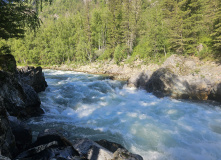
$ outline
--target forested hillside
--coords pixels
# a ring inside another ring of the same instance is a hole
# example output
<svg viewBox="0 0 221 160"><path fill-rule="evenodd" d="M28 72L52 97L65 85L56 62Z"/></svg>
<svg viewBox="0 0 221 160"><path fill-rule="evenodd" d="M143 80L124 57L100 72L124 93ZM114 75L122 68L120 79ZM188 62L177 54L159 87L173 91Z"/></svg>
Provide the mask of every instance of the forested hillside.
<svg viewBox="0 0 221 160"><path fill-rule="evenodd" d="M6 40L0 39L1 54L11 52L19 63L28 64L48 65L70 63L81 63L90 62L98 60L114 59L117 64L123 60L132 61L139 58L146 60L159 59L171 54L198 56L202 58L209 57L218 58L221 54L221 0L89 0L54 0L52 1L44 1L41 7L36 8L42 23L40 28L35 32L32 30L27 30L24 38L10 38Z"/></svg>

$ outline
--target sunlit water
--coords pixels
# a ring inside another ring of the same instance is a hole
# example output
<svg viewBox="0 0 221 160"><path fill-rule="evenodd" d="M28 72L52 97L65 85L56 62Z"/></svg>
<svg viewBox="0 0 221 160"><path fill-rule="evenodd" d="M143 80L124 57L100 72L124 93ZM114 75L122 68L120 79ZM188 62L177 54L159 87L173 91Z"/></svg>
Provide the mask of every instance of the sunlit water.
<svg viewBox="0 0 221 160"><path fill-rule="evenodd" d="M139 90L128 88L124 82L111 80L102 76L66 71L45 70L46 80L49 86L46 91L39 94L45 114L40 117L29 119L29 123L33 129L35 134L46 128L53 128L62 132L71 140L78 138L89 138L93 140L107 139L121 144L133 153L140 154L146 160L221 160L221 111L220 106L212 104L173 100L166 98L159 99L143 90Z"/></svg>

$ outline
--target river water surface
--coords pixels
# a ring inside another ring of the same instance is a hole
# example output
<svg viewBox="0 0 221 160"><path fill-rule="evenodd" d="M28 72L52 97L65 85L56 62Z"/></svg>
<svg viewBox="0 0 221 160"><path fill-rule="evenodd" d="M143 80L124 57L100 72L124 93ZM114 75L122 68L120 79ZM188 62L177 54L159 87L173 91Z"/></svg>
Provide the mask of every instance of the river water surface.
<svg viewBox="0 0 221 160"><path fill-rule="evenodd" d="M108 79L103 76L67 71L44 70L46 79L49 85L45 92L39 94L45 114L40 117L33 118L28 121L36 135L45 128L53 128L62 132L70 140L77 138L88 138L94 140L106 139L115 142L120 143L130 151L141 155L146 160L221 160L221 109L218 105L206 103L199 103L186 101L182 101L165 98L159 99L143 90L139 90L127 87L125 82L117 81Z"/></svg>

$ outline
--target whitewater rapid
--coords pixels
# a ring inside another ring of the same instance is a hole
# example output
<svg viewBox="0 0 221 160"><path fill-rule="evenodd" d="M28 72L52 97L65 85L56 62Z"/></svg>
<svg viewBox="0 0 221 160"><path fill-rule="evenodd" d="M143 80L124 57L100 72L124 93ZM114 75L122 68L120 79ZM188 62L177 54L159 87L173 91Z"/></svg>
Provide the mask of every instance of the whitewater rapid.
<svg viewBox="0 0 221 160"><path fill-rule="evenodd" d="M186 101L175 100L168 98L164 98L158 99L153 95L145 91L127 87L125 82L119 81L111 80L103 76L67 71L44 70L45 76L49 86L46 91L39 94L45 114L40 117L36 117L27 121L32 128L34 135L46 128L53 128L62 132L70 140L77 138L88 138L94 140L106 139L121 144L130 151L141 155L146 160L221 160L221 110L220 105L202 102L201 103Z"/></svg>

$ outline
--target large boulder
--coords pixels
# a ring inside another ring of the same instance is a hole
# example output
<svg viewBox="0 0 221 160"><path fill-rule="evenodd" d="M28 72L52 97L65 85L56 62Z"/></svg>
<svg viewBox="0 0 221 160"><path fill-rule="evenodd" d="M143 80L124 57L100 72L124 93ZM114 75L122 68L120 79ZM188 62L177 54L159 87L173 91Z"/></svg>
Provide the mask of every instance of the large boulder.
<svg viewBox="0 0 221 160"><path fill-rule="evenodd" d="M24 118L39 115L43 113L43 111L40 107L41 102L37 94L32 87L20 81L19 80L15 75L12 75L6 72L0 71L0 95L5 104L5 107L8 112L11 116L15 116L20 118Z"/></svg>
<svg viewBox="0 0 221 160"><path fill-rule="evenodd" d="M176 98L188 98L188 92L186 86L186 84L178 78L178 76L173 73L169 68L160 68L160 69L154 72L149 80L146 85L146 89L148 92L152 92L154 94L159 97L168 96L170 96Z"/></svg>
<svg viewBox="0 0 221 160"><path fill-rule="evenodd" d="M210 94L212 87L212 85L210 81L206 79L195 79L191 78L191 80L187 80L185 84L186 84L186 86L188 93L189 99L200 100L208 100L208 98Z"/></svg>
<svg viewBox="0 0 221 160"><path fill-rule="evenodd" d="M19 120L15 117L11 116L8 117L9 120L11 129L13 134L15 138L16 145L19 151L22 151L28 148L28 147L32 142L32 132L30 128L31 127L29 127L25 124Z"/></svg>
<svg viewBox="0 0 221 160"><path fill-rule="evenodd" d="M35 67L37 68L33 67L28 66L18 69L19 75L23 82L33 87L34 89L37 93L43 91L45 91L46 87L48 86L46 81L45 80L44 73L42 72L42 68L40 67Z"/></svg>
<svg viewBox="0 0 221 160"><path fill-rule="evenodd" d="M16 158L16 159L27 160L39 160L58 159L62 160L75 159L80 159L79 154L73 147L71 143L67 139L60 135L58 131L54 130L50 130L46 129L45 131L39 134L37 139L34 143L30 145L29 149L19 154Z"/></svg>
<svg viewBox="0 0 221 160"><path fill-rule="evenodd" d="M175 75L173 71L172 72L170 68L160 68L160 69L154 72L149 80L146 85L146 91L151 92L157 96L160 97L168 96L173 98L182 99L206 100L208 99L213 86L209 80L205 79L195 78L192 76L179 76ZM218 89L215 89L214 94L215 92L214 96L219 94L217 94Z"/></svg>
<svg viewBox="0 0 221 160"><path fill-rule="evenodd" d="M137 73L131 76L129 80L128 81L128 86L131 87L141 88L145 88L146 84L148 81L151 75L151 73L147 71L146 72L142 71L144 72Z"/></svg>
<svg viewBox="0 0 221 160"><path fill-rule="evenodd" d="M217 84L216 84L212 87L211 92L209 96L209 99L219 101L217 102L221 102L221 83Z"/></svg>
<svg viewBox="0 0 221 160"><path fill-rule="evenodd" d="M3 102L0 96L0 151L1 155L6 156L5 158L6 159L7 159L6 157L13 158L17 152L17 149L15 140L14 136L10 127L9 127L10 125L4 103Z"/></svg>

